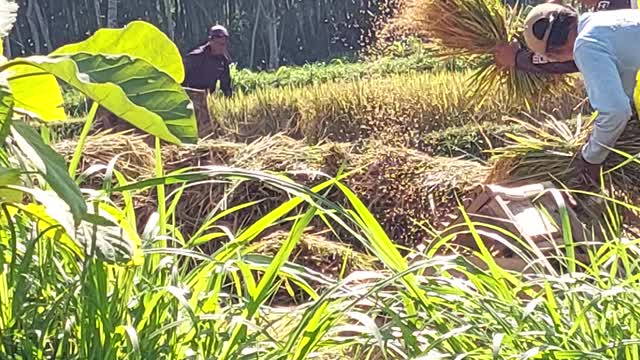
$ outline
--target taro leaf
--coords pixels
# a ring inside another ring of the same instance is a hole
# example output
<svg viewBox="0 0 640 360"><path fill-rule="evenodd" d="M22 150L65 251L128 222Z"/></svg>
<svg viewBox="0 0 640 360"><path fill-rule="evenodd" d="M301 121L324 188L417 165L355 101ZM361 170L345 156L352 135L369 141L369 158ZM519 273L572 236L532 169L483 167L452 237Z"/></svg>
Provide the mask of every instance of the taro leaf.
<svg viewBox="0 0 640 360"><path fill-rule="evenodd" d="M146 61L157 69L166 73L178 83L182 83L185 75L181 56L177 47L164 33L154 26L144 21L133 21L121 29L100 29L86 40L76 43L62 46L49 55L74 55L78 53L85 53L95 55L125 55Z"/></svg>
<svg viewBox="0 0 640 360"><path fill-rule="evenodd" d="M197 126L192 104L184 89L167 74L158 70L144 60L123 56L90 55L81 53L67 56L35 56L10 62L7 66L20 65L31 65L31 72L35 74L43 70L70 84L120 118L127 121L138 128L163 140L173 143L187 142L194 144L197 140ZM13 88L12 78L8 80Z"/></svg>
<svg viewBox="0 0 640 360"><path fill-rule="evenodd" d="M74 224L79 224L81 220L87 212L86 204L79 188L69 175L64 158L43 142L42 138L30 127L22 121L15 121L11 128L11 132L18 148L25 155L25 159L31 162L36 169L40 172L50 186L68 206L73 216Z"/></svg>
<svg viewBox="0 0 640 360"><path fill-rule="evenodd" d="M81 52L94 55L125 55L146 61L157 69L167 74L179 84L184 80L184 69L179 51L173 42L163 33L152 25L142 21L134 21L122 29L101 29L84 41L64 46L54 51L51 55L75 55ZM47 122L67 120L63 105L63 97L57 80L50 74L26 65L15 65L5 71L11 80L11 85L16 101L16 111ZM0 17L2 14L4 1L0 0ZM14 9L12 4L7 9Z"/></svg>
<svg viewBox="0 0 640 360"><path fill-rule="evenodd" d="M67 120L63 105L64 101L60 87L55 77L39 69L26 65L14 65L5 70L3 75L6 75L15 101L15 111L46 122Z"/></svg>
<svg viewBox="0 0 640 360"><path fill-rule="evenodd" d="M75 226L74 217L67 203L54 192L22 187L14 187L14 189L22 191L31 195L33 199L43 205L48 216L57 222L65 231L68 236L89 255L95 254L97 258L105 262L122 264L130 261L134 253L133 243L126 232L120 227L109 213L100 209L99 215L95 215L95 211L91 208L91 214L85 217L92 221L84 220L77 226ZM95 228L95 250L93 246L94 230Z"/></svg>

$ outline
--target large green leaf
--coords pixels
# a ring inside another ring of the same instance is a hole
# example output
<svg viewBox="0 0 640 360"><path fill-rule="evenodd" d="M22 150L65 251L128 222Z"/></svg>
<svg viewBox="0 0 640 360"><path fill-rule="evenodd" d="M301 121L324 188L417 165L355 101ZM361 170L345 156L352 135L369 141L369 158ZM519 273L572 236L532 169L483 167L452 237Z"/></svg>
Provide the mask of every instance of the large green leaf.
<svg viewBox="0 0 640 360"><path fill-rule="evenodd" d="M14 65L4 71L3 75L7 76L14 99L15 103L15 111L46 122L55 121L65 121L67 118L64 110L62 93L59 85L55 77L48 73L36 68L24 64L22 65Z"/></svg>
<svg viewBox="0 0 640 360"><path fill-rule="evenodd" d="M158 70L146 61L125 56L109 56L80 53L75 55L45 56L35 56L11 61L7 65L11 70L15 66L29 66L31 74L36 75L44 71L53 75L76 88L114 114L140 129L161 139L173 143L187 142L194 144L197 140L197 126L192 104L184 89L167 74ZM9 82L13 90L15 78L10 78ZM30 74L22 73L23 79ZM46 93L38 96L45 97Z"/></svg>
<svg viewBox="0 0 640 360"><path fill-rule="evenodd" d="M164 33L154 26L144 21L134 21L121 29L101 29L84 41L63 46L49 55L74 55L78 53L87 53L95 55L124 55L144 60L158 69L168 74L178 83L182 83L185 75L181 56L177 47Z"/></svg>
<svg viewBox="0 0 640 360"><path fill-rule="evenodd" d="M79 224L87 212L86 204L80 190L76 184L71 178L68 173L64 158L43 142L41 137L30 127L22 121L15 121L11 128L11 132L17 146L24 155L26 160L30 162L46 180L48 184L68 206L74 218L75 224Z"/></svg>

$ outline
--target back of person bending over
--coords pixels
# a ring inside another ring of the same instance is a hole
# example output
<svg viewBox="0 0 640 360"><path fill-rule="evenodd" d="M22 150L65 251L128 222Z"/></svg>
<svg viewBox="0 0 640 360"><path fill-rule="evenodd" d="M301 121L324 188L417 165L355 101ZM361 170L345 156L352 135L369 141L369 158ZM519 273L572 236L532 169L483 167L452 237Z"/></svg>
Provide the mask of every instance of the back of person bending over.
<svg viewBox="0 0 640 360"><path fill-rule="evenodd" d="M534 8L526 19L525 32L525 41L530 49L555 61L574 61L583 77L591 106L598 112L593 131L588 141L578 154L579 170L586 179L598 183L600 166L609 154L608 148L613 148L633 113L633 100L637 74L640 70L640 51L633 45L640 37L640 10L618 10L603 12L587 13L580 16L572 8L557 4L542 4Z"/></svg>

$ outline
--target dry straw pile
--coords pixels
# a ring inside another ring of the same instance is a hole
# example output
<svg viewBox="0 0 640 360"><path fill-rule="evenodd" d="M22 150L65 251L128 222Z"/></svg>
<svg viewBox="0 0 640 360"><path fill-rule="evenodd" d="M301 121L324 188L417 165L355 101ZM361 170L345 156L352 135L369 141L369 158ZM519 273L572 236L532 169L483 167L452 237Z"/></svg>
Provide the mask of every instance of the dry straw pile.
<svg viewBox="0 0 640 360"><path fill-rule="evenodd" d="M574 166L575 157L577 153L586 142L592 130L592 117L587 122L580 118L572 122L563 121L550 117L542 121L531 119L526 122L518 121L524 132L518 135L509 134L510 144L502 148L495 150L492 170L486 181L504 183L526 180L531 181L546 181L554 179L571 189L579 185ZM640 153L640 124L637 119L632 119L616 144L615 149L608 157L604 167L607 183L613 185L613 189L636 203L639 198L640 190L640 165L633 158Z"/></svg>
<svg viewBox="0 0 640 360"><path fill-rule="evenodd" d="M355 271L368 270L373 270L380 265L377 258L355 250L349 245L333 241L327 239L329 233L325 232L318 233L308 232L302 236L296 249L288 261L299 264L303 263L307 266L318 270L326 275L334 275L344 273L348 274ZM277 231L265 236L253 246L252 252L269 256L275 256L289 236L288 231Z"/></svg>
<svg viewBox="0 0 640 360"><path fill-rule="evenodd" d="M411 246L431 238L427 230L432 225L441 228L449 223L454 216L459 194L462 201L478 180L486 176L487 169L475 162L429 156L420 152L375 141L356 150L351 144L333 143L310 146L282 135L276 135L245 145L222 142L204 142L197 146L176 147L166 146L163 151L164 163L169 171L189 166L219 165L287 173L298 182L311 186L325 180L315 172L335 176L342 168L356 171L343 181L362 199L394 240L403 245ZM183 196L190 201L183 201L177 211L178 222L185 234L189 234L200 225L208 212L221 205L228 207L260 200L259 204L223 219L225 225L235 229L248 225L288 198L286 194L257 182L248 181L241 183L217 184L204 184L186 189ZM139 179L151 177L153 173L153 152L140 138L121 139L125 135L100 135L88 139L82 162L85 169L93 164L106 164L119 154L116 168L132 178ZM141 194L138 203L140 222L149 215L146 211L155 200L151 194ZM74 148L73 142L68 141L57 144L56 149L70 158ZM336 190L328 195L333 200L346 205L346 200ZM93 184L97 186L100 180L95 178Z"/></svg>

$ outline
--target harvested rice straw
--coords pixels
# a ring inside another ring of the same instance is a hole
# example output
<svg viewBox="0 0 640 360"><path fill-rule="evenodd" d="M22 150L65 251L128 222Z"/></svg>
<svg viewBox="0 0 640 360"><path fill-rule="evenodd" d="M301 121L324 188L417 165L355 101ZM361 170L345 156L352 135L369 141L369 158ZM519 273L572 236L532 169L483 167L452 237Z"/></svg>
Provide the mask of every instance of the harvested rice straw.
<svg viewBox="0 0 640 360"><path fill-rule="evenodd" d="M523 135L507 135L512 140L512 144L493 151L493 167L490 174L486 179L486 183L497 183L514 182L523 180L538 181L547 181L554 178L569 188L573 188L578 185L573 164L576 154L587 141L592 129L593 118L586 122L579 117L573 125L565 121L558 120L550 116L546 121L538 121L531 119L527 121L517 121L527 132ZM616 191L628 198L632 199L638 196L640 188L640 165L615 152L611 152L604 166L607 177ZM634 156L640 154L640 126L638 119L630 121L625 131L617 142L615 148L619 151Z"/></svg>
<svg viewBox="0 0 640 360"><path fill-rule="evenodd" d="M533 104L532 99L538 99L540 95L565 89L570 84L562 77L522 72L514 69L502 71L497 68L493 60L492 51L496 45L508 43L515 39L523 29L524 9L520 7L509 8L503 4L501 0L411 0L396 22L405 27L421 28L432 40L440 56L447 58L452 57L466 57L472 60L479 60L481 66L468 80L468 86L476 107L496 92L498 87L504 86L508 89L507 93L511 94L511 101L524 104L530 111Z"/></svg>
<svg viewBox="0 0 640 360"><path fill-rule="evenodd" d="M83 148L80 169L87 170L91 165L100 164L107 165L113 158L118 157L116 165L117 170L121 172L127 177L131 179L135 179L153 173L154 156L153 151L144 141L145 136L135 135L130 131L119 133L113 133L108 130L87 137L86 146ZM54 145L55 150L69 160L74 154L77 144L77 140L63 140Z"/></svg>

